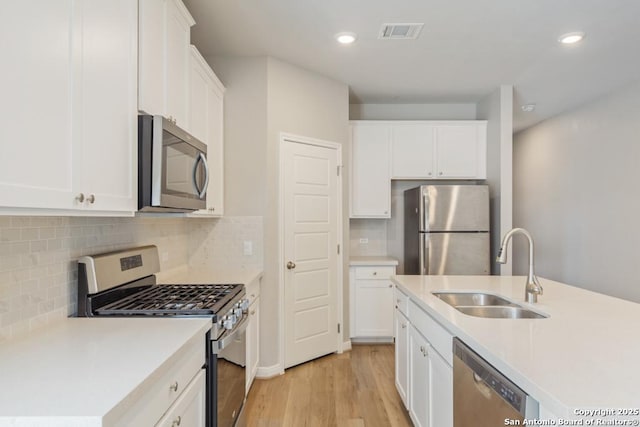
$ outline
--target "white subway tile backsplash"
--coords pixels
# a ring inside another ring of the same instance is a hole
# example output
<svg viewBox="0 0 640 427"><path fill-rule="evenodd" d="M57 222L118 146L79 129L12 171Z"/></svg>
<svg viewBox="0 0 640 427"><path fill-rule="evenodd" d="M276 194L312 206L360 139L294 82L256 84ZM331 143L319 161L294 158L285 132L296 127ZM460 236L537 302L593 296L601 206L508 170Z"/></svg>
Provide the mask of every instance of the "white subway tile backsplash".
<svg viewBox="0 0 640 427"><path fill-rule="evenodd" d="M161 270L167 270L187 264L198 265L205 263L214 268L263 268L263 217L227 217L219 219L200 219L149 217L121 218L63 217L0 217L0 341L19 335L75 313L77 289L77 260L80 256L105 252L138 245L156 244L161 252L167 254L166 260L161 259ZM253 241L253 255L245 256L243 250L243 241Z"/></svg>

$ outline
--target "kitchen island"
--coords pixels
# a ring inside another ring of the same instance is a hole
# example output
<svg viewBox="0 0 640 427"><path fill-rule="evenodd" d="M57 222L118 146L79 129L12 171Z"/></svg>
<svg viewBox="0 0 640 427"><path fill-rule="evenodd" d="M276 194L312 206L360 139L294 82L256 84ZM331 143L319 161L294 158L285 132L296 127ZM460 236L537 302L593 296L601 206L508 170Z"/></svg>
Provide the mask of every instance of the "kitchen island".
<svg viewBox="0 0 640 427"><path fill-rule="evenodd" d="M636 368L640 357L640 343L637 338L640 321L640 305L635 303L540 278L544 291L537 304L524 303L525 277L499 276L393 276L392 280L399 291L407 295L413 306L422 310L452 336L456 336L540 403L540 419L558 418L569 419L578 417L588 410L631 409L630 416L618 413L620 419L640 420L640 416L633 413L640 407L640 371ZM492 319L465 315L432 294L433 291L474 292L479 291L502 296L522 306L550 316L542 319Z"/></svg>

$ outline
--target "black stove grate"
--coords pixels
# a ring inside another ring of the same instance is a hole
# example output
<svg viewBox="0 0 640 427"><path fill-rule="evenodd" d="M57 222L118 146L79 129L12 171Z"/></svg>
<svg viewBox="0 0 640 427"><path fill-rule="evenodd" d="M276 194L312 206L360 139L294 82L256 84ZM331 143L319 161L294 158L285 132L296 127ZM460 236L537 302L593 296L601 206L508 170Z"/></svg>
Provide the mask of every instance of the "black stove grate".
<svg viewBox="0 0 640 427"><path fill-rule="evenodd" d="M178 284L174 285L155 285L94 310L97 315L124 315L128 316L137 315L212 315L218 313L241 289L243 285L239 284Z"/></svg>

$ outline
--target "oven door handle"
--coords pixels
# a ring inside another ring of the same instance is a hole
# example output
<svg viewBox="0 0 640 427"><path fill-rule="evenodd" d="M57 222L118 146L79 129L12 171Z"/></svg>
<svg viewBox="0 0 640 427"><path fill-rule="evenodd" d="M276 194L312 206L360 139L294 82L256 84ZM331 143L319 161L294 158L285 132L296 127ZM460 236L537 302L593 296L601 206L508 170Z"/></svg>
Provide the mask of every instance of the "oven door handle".
<svg viewBox="0 0 640 427"><path fill-rule="evenodd" d="M250 316L246 315L248 316L244 316L240 323L233 329L228 331L222 336L217 340L211 342L211 347L213 354L219 354L223 350L231 343L235 340L236 336L240 334L245 331L248 325L249 320Z"/></svg>

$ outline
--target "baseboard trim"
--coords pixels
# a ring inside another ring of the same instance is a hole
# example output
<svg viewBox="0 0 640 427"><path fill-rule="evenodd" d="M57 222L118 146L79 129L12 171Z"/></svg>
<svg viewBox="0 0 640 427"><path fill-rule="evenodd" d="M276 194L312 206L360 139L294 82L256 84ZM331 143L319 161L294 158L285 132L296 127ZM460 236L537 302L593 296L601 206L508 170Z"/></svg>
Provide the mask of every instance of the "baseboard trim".
<svg viewBox="0 0 640 427"><path fill-rule="evenodd" d="M363 337L361 338L352 338L351 340L353 344L386 344L395 342L393 337Z"/></svg>
<svg viewBox="0 0 640 427"><path fill-rule="evenodd" d="M352 349L352 345L351 340L346 340L348 341L344 341L342 345L342 352L346 351L350 351Z"/></svg>
<svg viewBox="0 0 640 427"><path fill-rule="evenodd" d="M272 378L284 374L284 370L280 364L276 364L271 366L265 367L258 367L256 373L256 378L265 379Z"/></svg>

